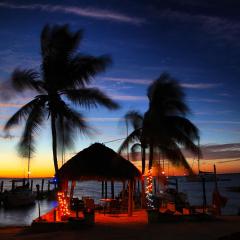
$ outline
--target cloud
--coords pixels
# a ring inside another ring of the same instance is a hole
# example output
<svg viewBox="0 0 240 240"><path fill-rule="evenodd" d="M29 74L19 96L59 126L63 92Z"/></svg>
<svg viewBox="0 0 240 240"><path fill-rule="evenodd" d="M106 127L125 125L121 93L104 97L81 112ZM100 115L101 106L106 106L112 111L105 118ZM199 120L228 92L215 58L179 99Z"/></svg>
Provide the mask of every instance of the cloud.
<svg viewBox="0 0 240 240"><path fill-rule="evenodd" d="M191 102L199 102L214 103L219 103L223 101L218 99L203 98L194 98L190 97L186 99Z"/></svg>
<svg viewBox="0 0 240 240"><path fill-rule="evenodd" d="M220 111L215 110L217 111L213 110L211 112L205 111L200 111L194 112L194 114L199 115L217 115L228 114L234 112L231 110L218 110Z"/></svg>
<svg viewBox="0 0 240 240"><path fill-rule="evenodd" d="M85 118L86 121L93 122L118 122L122 119L118 118L104 117L88 117L90 118Z"/></svg>
<svg viewBox="0 0 240 240"><path fill-rule="evenodd" d="M101 79L108 81L120 83L129 83L141 85L147 85L151 84L152 81L148 79L129 78L124 78L110 77L104 77ZM208 89L215 88L221 86L221 84L219 83L181 83L181 86L185 88L194 89Z"/></svg>
<svg viewBox="0 0 240 240"><path fill-rule="evenodd" d="M185 88L194 89L209 89L218 87L222 84L208 83L182 83L181 86Z"/></svg>
<svg viewBox="0 0 240 240"><path fill-rule="evenodd" d="M70 6L56 5L40 4L36 4L22 5L9 3L5 2L6 3L0 3L0 7L2 7L16 9L38 10L49 12L59 12L69 14L73 14L77 16L92 18L102 20L109 20L117 22L127 23L137 25L143 24L145 21L145 19L136 17L128 16L128 15L112 11L113 10L106 10L94 8L85 8L77 6Z"/></svg>
<svg viewBox="0 0 240 240"><path fill-rule="evenodd" d="M145 100L143 101L147 100L147 97L143 96L126 95L125 95L110 95L110 97L116 100L129 101L141 101Z"/></svg>
<svg viewBox="0 0 240 240"><path fill-rule="evenodd" d="M229 144L223 144L215 145L203 146L201 147L203 154L203 158L204 160L221 159L240 158L240 143L231 143Z"/></svg>
<svg viewBox="0 0 240 240"><path fill-rule="evenodd" d="M200 160L220 160L221 162L225 162L235 160L239 160L240 156L240 143L232 143L228 144L224 144L210 145L205 145L201 146L201 150L203 155L203 158ZM186 158L191 158L193 157L192 154L185 150L183 150L183 152ZM138 153L136 153L135 159L139 160L141 159L141 155L139 151ZM148 156L145 158L148 159Z"/></svg>
<svg viewBox="0 0 240 240"><path fill-rule="evenodd" d="M101 79L113 82L124 83L129 83L143 85L149 85L151 81L146 79L142 79L130 78L124 78L108 77L104 77Z"/></svg>
<svg viewBox="0 0 240 240"><path fill-rule="evenodd" d="M232 125L231 124L235 125L239 125L240 123L240 121L233 121L217 120L198 120L194 122L197 122L195 123L206 124L228 124Z"/></svg>
<svg viewBox="0 0 240 240"><path fill-rule="evenodd" d="M0 108L19 108L23 106L23 104L13 103L8 103L0 102Z"/></svg>
<svg viewBox="0 0 240 240"><path fill-rule="evenodd" d="M235 43L239 43L240 30L240 26L239 22L234 20L230 20L226 18L217 16L212 16L204 14L193 14L178 10L174 10L168 9L160 12L159 16L163 18L172 19L183 22L196 22L201 25L202 29L208 33L217 37L218 38L226 40L234 41Z"/></svg>

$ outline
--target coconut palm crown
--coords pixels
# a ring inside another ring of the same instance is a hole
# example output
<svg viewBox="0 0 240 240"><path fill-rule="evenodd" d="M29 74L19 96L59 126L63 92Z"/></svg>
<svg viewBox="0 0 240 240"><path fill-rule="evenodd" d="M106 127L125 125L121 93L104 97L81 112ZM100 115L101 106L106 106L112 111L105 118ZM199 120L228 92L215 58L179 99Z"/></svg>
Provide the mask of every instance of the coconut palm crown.
<svg viewBox="0 0 240 240"><path fill-rule="evenodd" d="M195 155L200 155L200 150L198 146L195 142L199 142L199 132L196 126L185 117L190 111L185 101L185 95L182 88L176 80L172 78L169 74L164 73L149 86L147 94L149 101L149 107L143 117L142 126L138 127L138 131L134 130L125 140L121 146L120 151L124 150L128 144L132 144L137 142L141 142L142 149L149 148L149 168L151 168L154 160L154 153L160 153L168 159L173 165L182 166L192 174L192 170L180 149L184 148L190 151ZM142 162L145 158L142 155Z"/></svg>
<svg viewBox="0 0 240 240"><path fill-rule="evenodd" d="M57 152L58 146L62 145L66 148L72 146L76 131L87 135L89 132L89 128L83 117L83 114L77 111L74 107L83 107L87 109L101 105L109 109L117 109L118 105L97 88L88 88L87 86L95 75L104 71L111 62L111 58L105 55L97 57L79 53L77 53L77 49L81 41L83 35L82 31L70 32L68 25L60 26L52 26L46 25L43 29L41 35L41 53L42 61L40 73L30 69L17 69L12 73L11 80L14 89L20 92L27 90L33 90L37 92L36 97L23 106L7 121L4 128L6 132L23 121L25 121L25 126L18 147L19 152L22 156L27 157L35 151L35 145L36 135L44 121L49 118L51 123L53 160L56 174L58 170Z"/></svg>

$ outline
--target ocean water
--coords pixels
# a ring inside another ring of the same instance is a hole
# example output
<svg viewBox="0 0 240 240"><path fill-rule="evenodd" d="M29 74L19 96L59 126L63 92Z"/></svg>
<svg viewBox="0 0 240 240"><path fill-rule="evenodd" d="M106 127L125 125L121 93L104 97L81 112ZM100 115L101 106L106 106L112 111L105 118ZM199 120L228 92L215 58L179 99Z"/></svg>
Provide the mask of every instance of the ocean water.
<svg viewBox="0 0 240 240"><path fill-rule="evenodd" d="M219 181L218 184L221 196L227 197L228 201L226 205L222 210L222 215L238 215L240 208L240 192L232 192L228 191L227 187L240 187L240 174L226 174L222 175L218 175L220 179L227 179L230 181ZM37 204L28 207L17 209L5 209L2 207L0 207L0 227L7 226L23 226L30 225L33 219L36 219L38 216L38 208ZM177 177L179 185L179 191L186 193L188 197L190 204L195 205L202 205L202 182L189 182L183 177ZM78 182L75 189L74 196L80 197L85 196L89 196L95 199L95 202L98 203L101 196L101 182L93 181L88 181L86 182ZM40 205L41 215L47 212L56 206L58 202L54 201L40 200ZM206 191L207 203L210 204L212 203L212 195L214 188L214 182L206 182ZM4 180L4 190L11 189L11 184L10 179L0 179L0 181ZM115 196L121 191L122 187L122 183L115 182ZM36 184L41 184L41 179L34 179L33 190L36 191ZM44 190L47 190L47 183L48 179L45 180ZM108 185L108 195L110 198L110 182Z"/></svg>

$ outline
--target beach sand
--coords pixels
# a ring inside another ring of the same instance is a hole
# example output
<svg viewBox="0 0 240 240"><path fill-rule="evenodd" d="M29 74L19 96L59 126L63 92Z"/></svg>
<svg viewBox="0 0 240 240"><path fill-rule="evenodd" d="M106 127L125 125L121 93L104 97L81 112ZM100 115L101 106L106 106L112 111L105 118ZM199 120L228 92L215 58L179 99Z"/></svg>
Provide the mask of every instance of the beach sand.
<svg viewBox="0 0 240 240"><path fill-rule="evenodd" d="M129 218L126 216L108 216L108 215L96 217L96 222L95 226L86 228L79 230L70 230L53 232L37 233L32 233L29 227L0 228L0 239L3 240L9 239L16 240L38 240L42 239L73 240L79 239L84 240L109 240L113 239L120 240L153 240L157 239L168 240L172 239L183 240L189 239L198 240L208 240L219 239L220 237L227 236L240 231L240 217L236 216L227 216L219 218L217 221L205 222L190 222L168 223L147 224L146 219L143 215L145 213L138 213ZM236 239L240 239L240 238L233 238Z"/></svg>

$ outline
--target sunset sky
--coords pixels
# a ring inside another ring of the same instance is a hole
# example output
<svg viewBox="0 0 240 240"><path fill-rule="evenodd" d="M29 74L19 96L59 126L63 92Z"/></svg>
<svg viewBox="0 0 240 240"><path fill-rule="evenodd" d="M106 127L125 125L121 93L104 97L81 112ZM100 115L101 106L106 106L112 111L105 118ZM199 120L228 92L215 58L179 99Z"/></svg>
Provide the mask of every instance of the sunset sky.
<svg viewBox="0 0 240 240"><path fill-rule="evenodd" d="M168 72L174 77L179 80L186 93L186 99L193 113L188 117L199 127L201 134L201 144L208 147L204 148L205 158L202 162L202 168L207 169L212 167L213 162L217 164L218 172L240 172L240 62L240 4L238 0L206 1L190 0L146 1L142 0L86 1L19 1L0 1L0 142L0 177L17 176L26 176L26 160L22 159L17 155L16 146L23 128L20 126L12 131L12 138L6 140L2 131L4 123L15 111L32 98L35 94L30 92L17 96L13 95L10 99L3 98L8 92L7 81L12 71L17 67L39 69L41 61L39 36L44 24L69 24L72 30L84 29L84 38L79 50L92 55L111 54L114 64L103 74L97 76L92 82L92 86L98 87L121 104L121 109L116 111L108 111L102 108L89 111L82 109L87 120L96 130L96 134L90 138L79 136L73 149L66 156L66 160L75 153L95 142L105 142L125 137L127 132L120 120L128 110L138 110L144 114L148 106L146 92L148 85L164 71ZM31 170L32 176L53 176L53 169L49 123L47 121L37 137L37 151L31 163ZM121 142L105 144L116 151ZM188 156L191 163L192 159Z"/></svg>

